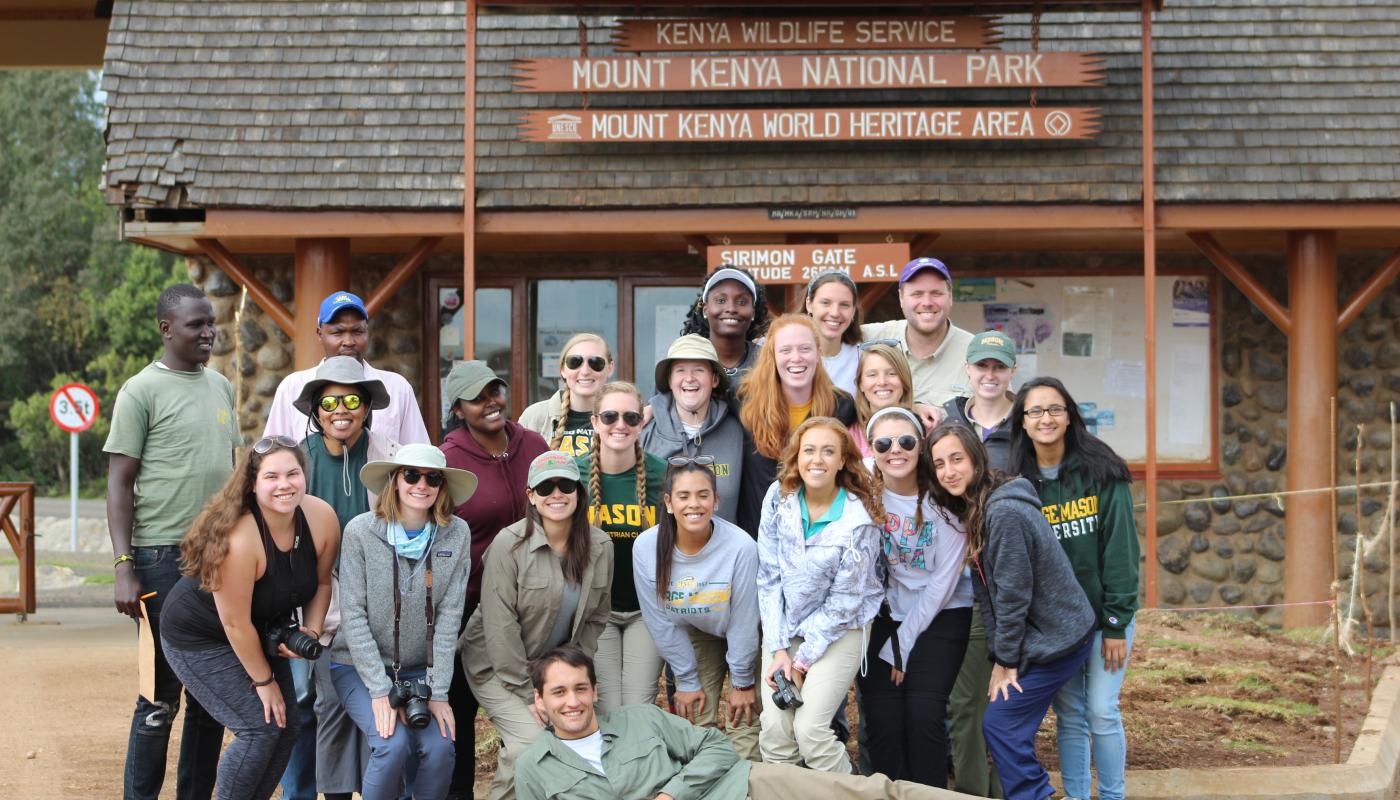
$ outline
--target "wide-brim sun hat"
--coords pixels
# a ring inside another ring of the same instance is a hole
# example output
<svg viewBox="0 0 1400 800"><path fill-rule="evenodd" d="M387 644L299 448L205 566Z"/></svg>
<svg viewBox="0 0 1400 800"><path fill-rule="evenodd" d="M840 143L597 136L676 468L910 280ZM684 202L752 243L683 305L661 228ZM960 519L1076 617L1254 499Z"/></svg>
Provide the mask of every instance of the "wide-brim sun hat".
<svg viewBox="0 0 1400 800"><path fill-rule="evenodd" d="M369 490L376 493L386 492L388 479L397 470L403 468L416 468L420 470L434 470L442 472L445 477L445 485L454 507L464 504L474 494L478 484L478 478L472 472L447 466L445 456L438 448L428 444L415 443L402 446L390 460L370 461L360 471L361 482Z"/></svg>
<svg viewBox="0 0 1400 800"><path fill-rule="evenodd" d="M363 363L350 356L335 356L324 360L317 369L312 380L307 383L300 394L293 402L293 407L307 416L311 416L323 388L328 385L337 384L357 387L363 391L368 408L377 410L388 407L390 398L384 384L379 380L365 377Z"/></svg>
<svg viewBox="0 0 1400 800"><path fill-rule="evenodd" d="M670 369L676 361L694 360L710 362L719 379L719 383L715 390L718 396L724 396L728 388L728 378L712 342L706 338L693 333L679 337L673 341L668 349L666 357L658 362L655 369L655 391L663 393L670 393Z"/></svg>

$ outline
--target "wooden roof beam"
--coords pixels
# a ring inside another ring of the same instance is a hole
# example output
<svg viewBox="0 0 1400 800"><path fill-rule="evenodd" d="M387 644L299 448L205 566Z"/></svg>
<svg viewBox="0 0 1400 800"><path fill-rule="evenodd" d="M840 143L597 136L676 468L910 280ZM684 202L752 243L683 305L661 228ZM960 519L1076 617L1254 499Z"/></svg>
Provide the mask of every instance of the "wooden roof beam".
<svg viewBox="0 0 1400 800"><path fill-rule="evenodd" d="M1338 316L1337 331L1340 335L1359 316L1366 307L1400 275L1400 249L1397 249L1367 281L1354 293Z"/></svg>
<svg viewBox="0 0 1400 800"><path fill-rule="evenodd" d="M245 289L255 302L283 331L290 338L294 338L295 330L293 316L262 282L216 239L196 238L195 242L208 257L237 283Z"/></svg>
<svg viewBox="0 0 1400 800"><path fill-rule="evenodd" d="M1292 324L1289 311L1272 296L1243 265L1226 251L1211 234L1204 232L1189 232L1187 237L1224 275L1286 335L1291 333Z"/></svg>
<svg viewBox="0 0 1400 800"><path fill-rule="evenodd" d="M366 299L365 304L368 315L372 318L417 271L441 242L444 237L424 237L405 257L398 262Z"/></svg>

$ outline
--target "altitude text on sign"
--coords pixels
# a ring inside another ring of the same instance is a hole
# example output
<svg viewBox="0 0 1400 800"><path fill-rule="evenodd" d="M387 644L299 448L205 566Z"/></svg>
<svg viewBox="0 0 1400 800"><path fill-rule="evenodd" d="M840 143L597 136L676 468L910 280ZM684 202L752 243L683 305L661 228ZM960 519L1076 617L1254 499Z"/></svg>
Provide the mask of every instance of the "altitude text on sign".
<svg viewBox="0 0 1400 800"><path fill-rule="evenodd" d="M874 108L774 109L539 110L526 113L521 130L522 140L540 142L740 142L763 141L1025 140L1063 140L1091 138L1100 128L1099 110L1094 108L1041 108Z"/></svg>
<svg viewBox="0 0 1400 800"><path fill-rule="evenodd" d="M1064 52L1028 53L944 53L760 56L703 56L595 58L545 58L517 61L516 90L528 92L619 92L819 90L898 88L1032 87L1100 85L1104 80L1103 58L1097 54Z"/></svg>
<svg viewBox="0 0 1400 800"><path fill-rule="evenodd" d="M707 261L711 269L725 264L746 269L762 284L802 284L826 272L843 272L858 282L886 282L898 280L899 271L909 259L909 245L905 243L882 244L751 245L714 246L707 248Z"/></svg>
<svg viewBox="0 0 1400 800"><path fill-rule="evenodd" d="M1001 31L986 17L957 16L940 18L920 17L843 17L800 19L624 19L614 32L614 49L627 52L658 52L827 49L858 50L943 48L976 49L995 48L1001 40Z"/></svg>

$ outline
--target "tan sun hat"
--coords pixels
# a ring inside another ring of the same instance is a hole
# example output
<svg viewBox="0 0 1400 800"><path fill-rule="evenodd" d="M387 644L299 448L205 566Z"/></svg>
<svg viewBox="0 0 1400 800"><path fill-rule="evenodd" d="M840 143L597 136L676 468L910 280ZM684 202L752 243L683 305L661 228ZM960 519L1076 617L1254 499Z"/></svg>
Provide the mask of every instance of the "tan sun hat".
<svg viewBox="0 0 1400 800"><path fill-rule="evenodd" d="M390 460L368 462L360 471L361 482L370 491L380 493L386 490L389 478L397 469L409 467L425 470L434 470L442 472L446 479L445 484L454 507L464 504L474 493L478 484L478 477L470 471L447 467L445 456L438 448L428 444L415 443L402 446Z"/></svg>
<svg viewBox="0 0 1400 800"><path fill-rule="evenodd" d="M668 349L666 357L658 362L655 369L655 391L662 393L670 393L669 374L674 362L686 360L708 361L719 378L719 383L715 390L716 396L722 397L727 393L728 379L712 342L705 337L695 334L688 334L680 337L673 341Z"/></svg>

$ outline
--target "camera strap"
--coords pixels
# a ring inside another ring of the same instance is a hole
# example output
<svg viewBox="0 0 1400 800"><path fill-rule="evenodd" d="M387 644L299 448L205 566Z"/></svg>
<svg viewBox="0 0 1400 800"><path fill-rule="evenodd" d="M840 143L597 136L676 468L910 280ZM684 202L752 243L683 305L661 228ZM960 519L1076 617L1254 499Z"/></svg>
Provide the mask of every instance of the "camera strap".
<svg viewBox="0 0 1400 800"><path fill-rule="evenodd" d="M394 597L393 646L393 658L392 667L395 682L397 682L401 665L400 650L400 621L403 590L400 583L399 564L400 556L394 552L392 561L393 567ZM432 554L430 546L425 565L425 612L428 644L427 667L430 677L433 667L434 633Z"/></svg>

